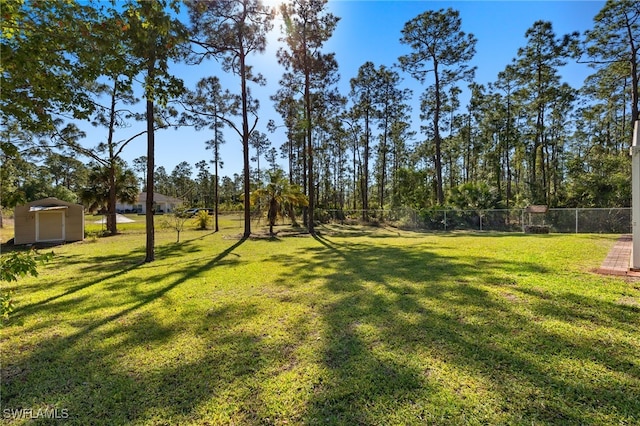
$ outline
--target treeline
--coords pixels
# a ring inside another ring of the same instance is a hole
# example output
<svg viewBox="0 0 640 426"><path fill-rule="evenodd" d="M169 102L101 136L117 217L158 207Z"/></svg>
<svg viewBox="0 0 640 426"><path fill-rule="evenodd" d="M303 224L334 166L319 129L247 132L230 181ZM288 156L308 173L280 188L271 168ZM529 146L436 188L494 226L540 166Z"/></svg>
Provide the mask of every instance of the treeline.
<svg viewBox="0 0 640 426"><path fill-rule="evenodd" d="M244 208L248 219L251 193L268 181L266 174L283 160L289 182L300 186L310 202L304 209L304 224L313 232L315 209L390 209L405 206L421 210L448 205L464 208L506 208L538 203L556 207L603 207L630 205L630 145L634 122L638 119L640 3L633 1L608 1L585 34L556 35L551 22L537 21L526 31L526 43L493 82L483 85L474 82L475 36L466 33L457 10L425 11L406 23L398 39L412 50L394 64L364 63L350 81L349 93L338 91L339 67L334 54L323 49L340 20L326 10L326 0L292 0L275 11L254 0L185 1L158 0L109 4L30 1L2 6L2 207L7 207L45 195L69 199L75 195L88 205L102 205L114 212L116 198L124 200L142 187L208 207L216 202ZM251 55L263 52L277 11L285 23L280 33L283 44L276 56L284 71L277 90L270 99L282 119L269 128L286 127L287 141L278 148L269 142L269 135L256 131L262 99L252 98L251 86L266 84L263 75L250 63ZM154 164L154 132L158 129L191 125L210 134L211 161L179 164L170 172ZM236 76L239 90L223 90L218 77L212 74L190 89L171 73L170 63L180 61L204 68L213 59L221 64L223 72ZM243 173L230 177L218 178L223 128L242 141ZM594 70L582 87L574 88L561 81L561 68L570 61L588 62ZM130 142L146 135L149 154L127 166L121 154ZM81 119L105 130L103 140L92 146L75 124ZM403 88L402 78L416 79L422 92L417 94ZM134 119L148 123L145 132L126 134ZM419 122L412 122L411 99L420 98ZM176 19L181 8L189 14L186 23ZM461 104L462 91L471 92L468 104ZM245 221L245 236L250 235L250 220ZM89 165L76 159L89 157ZM108 228L116 232L115 220Z"/></svg>

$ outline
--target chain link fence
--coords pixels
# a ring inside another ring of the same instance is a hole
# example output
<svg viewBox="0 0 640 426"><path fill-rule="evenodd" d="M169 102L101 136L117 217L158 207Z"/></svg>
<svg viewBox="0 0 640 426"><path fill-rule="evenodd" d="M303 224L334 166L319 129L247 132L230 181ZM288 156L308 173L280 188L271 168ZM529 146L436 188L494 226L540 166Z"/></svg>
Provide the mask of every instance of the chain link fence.
<svg viewBox="0 0 640 426"><path fill-rule="evenodd" d="M427 210L419 211L408 208L391 210L320 210L318 218L323 222L350 224L368 221L386 223L403 229L444 231L465 230L509 232L524 232L527 226L547 227L550 233L604 233L623 234L632 233L631 208L551 208L545 213L527 213L525 209L467 210Z"/></svg>
<svg viewBox="0 0 640 426"><path fill-rule="evenodd" d="M391 210L360 210L346 209L342 210L316 209L316 222L349 225L367 223L387 224L401 229L423 231L451 231L460 230L473 231L524 232L527 226L548 228L549 233L598 233L627 234L632 232L632 219L631 208L551 208L545 213L529 213L524 209L464 210L442 210L432 209L419 211L409 208L402 208ZM240 233L244 226L244 213L239 211L220 212L221 227L228 229L237 229ZM252 228L268 225L267 220L256 212L252 212ZM277 224L290 223L289 219L279 219ZM302 225L302 214L296 220Z"/></svg>

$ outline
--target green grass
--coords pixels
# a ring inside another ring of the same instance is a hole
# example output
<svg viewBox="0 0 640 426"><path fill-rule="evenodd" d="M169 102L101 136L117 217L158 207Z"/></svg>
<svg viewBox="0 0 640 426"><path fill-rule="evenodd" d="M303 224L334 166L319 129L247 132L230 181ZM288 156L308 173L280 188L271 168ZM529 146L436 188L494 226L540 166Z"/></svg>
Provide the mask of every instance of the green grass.
<svg viewBox="0 0 640 426"><path fill-rule="evenodd" d="M614 235L421 234L379 228L323 227L321 237L260 238L243 241L233 237L243 229L235 222L225 222L223 232L185 230L178 245L173 231L157 232L157 261L144 265L144 234L134 227L120 235L56 247L54 260L42 268L39 278L24 279L13 285L18 305L13 317L2 329L2 409L66 409L65 424L249 424L374 425L409 424L638 424L640 413L640 283L593 274L616 239Z"/></svg>

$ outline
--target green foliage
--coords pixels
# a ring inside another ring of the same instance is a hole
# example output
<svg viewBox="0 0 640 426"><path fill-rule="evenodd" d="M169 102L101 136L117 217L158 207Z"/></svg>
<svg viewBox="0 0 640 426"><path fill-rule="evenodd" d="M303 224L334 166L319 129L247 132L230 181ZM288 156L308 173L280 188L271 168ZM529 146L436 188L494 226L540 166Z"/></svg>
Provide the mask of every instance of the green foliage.
<svg viewBox="0 0 640 426"><path fill-rule="evenodd" d="M518 96L521 102L520 107L527 119L522 141L526 147L527 157L528 189L532 203L537 204L557 205L556 198L560 195L561 172L558 158L563 148L564 139L567 135L566 117L572 109L576 93L568 84L561 82L560 70L575 53L579 37L578 32L557 37L553 29L552 23L547 21L537 21L526 31L527 44L518 50L518 57L515 63L516 79L519 84ZM554 159L544 159L550 156Z"/></svg>
<svg viewBox="0 0 640 426"><path fill-rule="evenodd" d="M170 61L182 59L186 53L184 49L187 41L187 28L173 14L179 12L179 2L172 0L151 0L142 2L127 1L124 6L124 11L120 16L115 10L116 20L120 18L124 37L123 42L127 51L132 57L141 62L143 68L147 71L144 81L144 98L164 107L170 99L178 97L185 91L182 80L171 74L168 65Z"/></svg>
<svg viewBox="0 0 640 426"><path fill-rule="evenodd" d="M30 275L36 277L38 276L37 265L48 261L52 259L54 253L38 254L33 251L28 251L24 252L14 251L0 256L0 281L11 282L16 281L20 278ZM12 297L14 292L2 290L0 293L0 316L4 319L8 319L15 306L15 302Z"/></svg>
<svg viewBox="0 0 640 426"><path fill-rule="evenodd" d="M305 166L307 181L305 185L308 198L308 207L305 211L305 220L310 233L314 235L316 191L314 164L316 155L314 147L313 131L322 121L322 115L333 115L331 107L340 103L340 96L335 86L339 79L338 66L334 53L324 53L321 48L332 36L340 18L326 11L327 0L308 0L310 1L283 3L280 7L280 13L285 24L283 28L286 47L278 50L278 62L291 71L284 80L286 88L282 92L302 93L302 99L290 99L298 103L298 114L302 113L295 124L301 137L298 142L304 146L302 160ZM316 101L323 98L323 102Z"/></svg>
<svg viewBox="0 0 640 426"><path fill-rule="evenodd" d="M38 262L43 263L51 259L54 253L38 254L33 251L28 251L22 252L18 251L14 251L0 256L0 281L6 281L8 282L15 281L19 278L29 275L36 276L38 275L37 268Z"/></svg>
<svg viewBox="0 0 640 426"><path fill-rule="evenodd" d="M198 230L205 230L209 228L211 224L212 219L211 217L206 210L199 210L196 215L194 219L194 222Z"/></svg>
<svg viewBox="0 0 640 426"><path fill-rule="evenodd" d="M2 1L2 36L0 40L2 98L0 108L3 117L8 117L20 123L21 128L36 132L49 131L56 127L55 116L66 113L76 118L85 117L95 108L86 84L93 82L102 72L102 55L96 53L96 46L100 44L101 36L99 18L93 5L70 1L45 0L31 1Z"/></svg>
<svg viewBox="0 0 640 426"><path fill-rule="evenodd" d="M15 309L15 301L13 300L13 296L14 292L10 291L0 291L0 317L4 320L9 319L10 315Z"/></svg>
<svg viewBox="0 0 640 426"><path fill-rule="evenodd" d="M619 64L618 70L620 75L619 81L625 81L622 85L625 91L631 92L630 101L631 109L630 124L639 119L640 99L640 58L638 54L638 46L640 42L640 4L633 0L618 0L614 1L608 1L594 19L594 28L586 32L586 52L596 67L610 68L612 64ZM616 87L620 88L621 84L619 82Z"/></svg>
<svg viewBox="0 0 640 426"><path fill-rule="evenodd" d="M54 197L71 202L78 202L79 189L86 185L86 166L77 159L67 156L37 149L36 134L20 129L18 123L12 122L4 125L0 132L0 160L0 200L3 207L14 207L19 204L43 198Z"/></svg>
<svg viewBox="0 0 640 426"><path fill-rule="evenodd" d="M139 189L137 177L133 171L127 167L124 161L119 159L114 162L113 171L110 167L92 163L88 178L89 186L83 189L81 194L81 198L90 211L95 211L107 207L109 200L109 194L111 189L110 180L110 174L114 172L116 199L124 202L135 203L139 194Z"/></svg>
<svg viewBox="0 0 640 426"><path fill-rule="evenodd" d="M78 195L68 188L59 184L58 186L54 187L51 193L51 196L58 199L72 203L77 203L79 198Z"/></svg>
<svg viewBox="0 0 640 426"><path fill-rule="evenodd" d="M152 202L154 193L155 149L155 128L159 115L156 111L156 104L160 107L165 107L170 99L180 97L184 91L183 81L169 72L169 63L183 58L186 53L184 49L188 40L187 29L175 16L179 11L179 2L172 0L150 0L142 2L127 1L124 5L122 20L124 33L123 42L126 50L141 66L145 70L143 87L146 109L145 113L147 141L147 195L148 205ZM146 219L146 247L145 262L152 262L155 257L155 232L152 210L147 208Z"/></svg>
<svg viewBox="0 0 640 426"><path fill-rule="evenodd" d="M463 210L467 209L480 210L493 209L500 208L499 200L494 191L493 192L487 183L465 183L451 189L446 202L452 207Z"/></svg>
<svg viewBox="0 0 640 426"><path fill-rule="evenodd" d="M252 206L257 206L259 211L266 208L267 212L267 217L270 227L270 234L273 234L273 229L278 217L282 217L289 216L295 225L295 208L308 205L308 199L297 185L290 184L289 180L285 177L282 169L278 169L274 171L268 171L269 182L266 186L255 191L251 195Z"/></svg>
<svg viewBox="0 0 640 426"><path fill-rule="evenodd" d="M417 209L421 209L431 205L431 193L429 185L429 173L426 171L407 168L402 168L397 171L397 180L396 191L394 192L393 205L395 207L405 206Z"/></svg>
<svg viewBox="0 0 640 426"><path fill-rule="evenodd" d="M12 208L21 203L26 202L26 197L24 191L20 186L20 182L23 172L28 164L21 156L16 142L9 142L24 139L30 140L30 136L24 132L20 131L19 126L15 123L5 125L1 132L0 153L0 163L3 165L0 168L0 202L2 207L8 207Z"/></svg>
<svg viewBox="0 0 640 426"><path fill-rule="evenodd" d="M631 186L629 181L631 174L631 157L625 153L616 155L606 152L599 147L594 147L584 158L576 157L569 162L567 190L568 194L566 203L570 206L603 208L608 207L625 207L631 205Z"/></svg>

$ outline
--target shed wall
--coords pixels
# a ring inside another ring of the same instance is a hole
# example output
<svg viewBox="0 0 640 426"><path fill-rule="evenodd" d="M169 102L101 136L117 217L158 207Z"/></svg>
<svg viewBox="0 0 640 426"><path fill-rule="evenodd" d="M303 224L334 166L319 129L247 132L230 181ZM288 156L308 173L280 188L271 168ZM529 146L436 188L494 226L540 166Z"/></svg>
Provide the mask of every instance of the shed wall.
<svg viewBox="0 0 640 426"><path fill-rule="evenodd" d="M75 241L82 241L84 238L84 211L82 206L78 205L76 206L70 206L67 211L66 224L66 241L70 242Z"/></svg>
<svg viewBox="0 0 640 426"><path fill-rule="evenodd" d="M18 245L36 243L36 212L29 211L31 206L38 205L38 201L21 206L16 206L14 213L14 221L15 225L14 234L14 244ZM74 204L64 203L60 204L67 205L67 209L62 210L64 215L65 232L64 239L65 242L81 241L84 239L84 213L83 206ZM40 238L43 239L43 236L52 235L61 235L55 230L46 230L40 229ZM39 225L46 226L46 223L41 220ZM52 224L58 223L53 221Z"/></svg>
<svg viewBox="0 0 640 426"><path fill-rule="evenodd" d="M36 236L35 233L35 212L29 212L29 206L16 206L14 214L14 225L15 227L14 244L18 245L35 243Z"/></svg>

